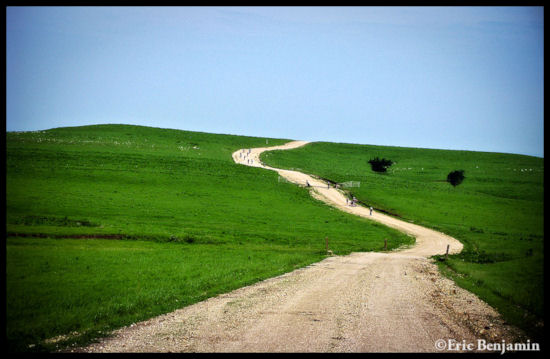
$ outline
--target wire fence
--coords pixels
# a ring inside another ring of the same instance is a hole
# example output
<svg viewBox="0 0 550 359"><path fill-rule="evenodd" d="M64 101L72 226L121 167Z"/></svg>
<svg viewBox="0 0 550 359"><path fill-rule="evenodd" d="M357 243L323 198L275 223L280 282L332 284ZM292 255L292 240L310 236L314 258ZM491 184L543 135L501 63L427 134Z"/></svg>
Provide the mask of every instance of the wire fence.
<svg viewBox="0 0 550 359"><path fill-rule="evenodd" d="M341 186L345 188L360 187L360 181L349 181L341 183L340 184Z"/></svg>

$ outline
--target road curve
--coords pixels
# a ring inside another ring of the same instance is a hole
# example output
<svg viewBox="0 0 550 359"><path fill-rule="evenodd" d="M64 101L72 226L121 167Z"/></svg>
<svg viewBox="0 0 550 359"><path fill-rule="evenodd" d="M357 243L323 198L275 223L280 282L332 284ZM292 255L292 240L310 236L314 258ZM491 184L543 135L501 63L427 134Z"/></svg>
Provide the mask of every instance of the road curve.
<svg viewBox="0 0 550 359"><path fill-rule="evenodd" d="M308 142L294 141L281 146L241 150L232 153L235 162L277 171L282 177L302 185L308 180L313 195L347 212L366 217L415 236L417 241L413 247L388 253L355 253L345 256L331 256L318 263L232 291L151 319L116 330L112 335L86 347L65 350L71 352L451 352L446 343L475 343L479 338L493 343L510 342L519 335L519 331L505 323L496 311L471 293L456 286L454 282L440 275L436 266L427 257L444 252L449 244L451 254L460 251L463 246L456 240L444 234L374 212L371 217L366 208L346 206L342 193L323 182L299 172L276 169L263 165L259 160L260 153L267 150L296 148Z"/></svg>
<svg viewBox="0 0 550 359"><path fill-rule="evenodd" d="M369 209L361 206L350 206L346 204L346 198L341 191L333 187L328 187L326 182L316 179L309 175L296 171L279 169L264 165L260 160L260 154L266 151L294 149L305 145L310 142L304 141L293 141L286 144L278 146L247 149L242 149L234 152L232 156L235 162L250 166L258 167L278 172L280 176L291 182L301 185L310 184L313 196L343 211L362 217L376 221L412 236L416 238L416 244L410 248L398 251L399 255L417 256L428 257L439 254L445 254L447 249L447 245L449 245L449 253L453 254L461 252L463 248L462 243L452 237L437 231L397 219L373 210L371 215Z"/></svg>

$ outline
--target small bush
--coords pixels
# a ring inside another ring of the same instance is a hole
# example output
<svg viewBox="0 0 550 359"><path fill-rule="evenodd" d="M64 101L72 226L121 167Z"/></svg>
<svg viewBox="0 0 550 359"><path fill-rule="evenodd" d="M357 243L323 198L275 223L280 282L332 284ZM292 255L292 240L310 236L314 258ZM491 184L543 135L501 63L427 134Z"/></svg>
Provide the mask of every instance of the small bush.
<svg viewBox="0 0 550 359"><path fill-rule="evenodd" d="M376 172L386 172L388 167L390 167L393 163L391 160L383 158L381 159L377 157L375 158L370 160L367 162L371 165L371 169Z"/></svg>
<svg viewBox="0 0 550 359"><path fill-rule="evenodd" d="M461 183L465 178L464 174L464 170L457 170L450 172L447 177L447 182L448 182L455 187Z"/></svg>

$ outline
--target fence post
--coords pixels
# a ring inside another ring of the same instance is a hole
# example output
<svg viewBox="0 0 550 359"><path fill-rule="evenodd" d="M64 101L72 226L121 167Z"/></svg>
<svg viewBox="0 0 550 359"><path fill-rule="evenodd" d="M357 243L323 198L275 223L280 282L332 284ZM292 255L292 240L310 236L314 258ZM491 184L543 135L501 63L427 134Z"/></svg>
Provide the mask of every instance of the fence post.
<svg viewBox="0 0 550 359"><path fill-rule="evenodd" d="M325 247L327 253L328 251L328 237L325 237Z"/></svg>
<svg viewBox="0 0 550 359"><path fill-rule="evenodd" d="M387 248L387 238L385 238L384 241L384 249L386 252Z"/></svg>
<svg viewBox="0 0 550 359"><path fill-rule="evenodd" d="M445 257L445 260L447 260L448 255L450 247L449 243L447 246Z"/></svg>

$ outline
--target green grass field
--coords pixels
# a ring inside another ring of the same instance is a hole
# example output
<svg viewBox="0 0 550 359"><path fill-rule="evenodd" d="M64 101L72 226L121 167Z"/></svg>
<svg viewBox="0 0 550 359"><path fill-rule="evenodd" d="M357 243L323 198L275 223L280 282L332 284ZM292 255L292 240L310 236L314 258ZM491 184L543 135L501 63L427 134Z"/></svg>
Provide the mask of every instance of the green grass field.
<svg viewBox="0 0 550 359"><path fill-rule="evenodd" d="M464 249L461 254L450 256L446 262L439 262L441 270L463 287L475 293L498 310L510 322L524 329L535 338L542 339L544 309L543 270L543 189L544 159L534 157L508 154L344 144L317 142L295 150L266 152L262 156L262 161L272 166L290 169L295 168L336 182L361 181L360 187L348 190L365 204L406 220L447 233L464 243ZM373 172L367 161L377 156L395 161L385 174ZM454 170L465 170L465 178L463 183L454 188L446 182L447 174Z"/></svg>
<svg viewBox="0 0 550 359"><path fill-rule="evenodd" d="M330 248L336 255L357 251L382 250L385 237L390 249L413 243L412 239L396 231L338 211L312 198L305 189L288 183L279 183L275 172L234 164L230 153L240 148L266 146L266 138L221 135L124 125L98 125L6 134L6 302L8 351L50 351L74 343L83 344L115 328L171 311L221 293L308 265L325 257L325 236L330 238ZM270 146L285 143L283 139L267 139Z"/></svg>

